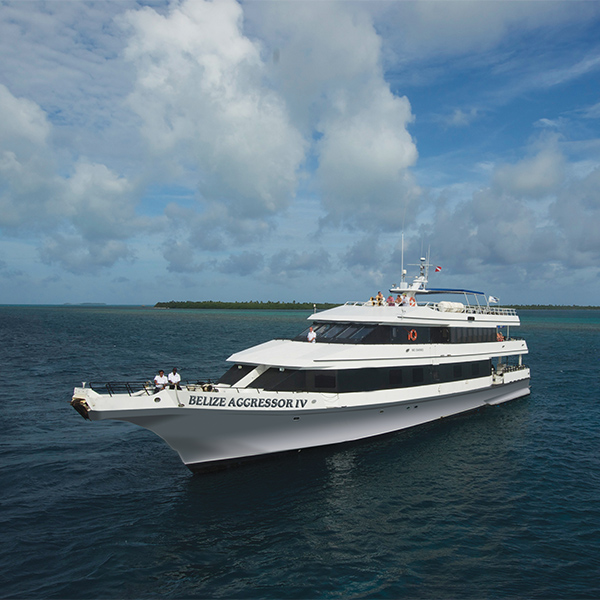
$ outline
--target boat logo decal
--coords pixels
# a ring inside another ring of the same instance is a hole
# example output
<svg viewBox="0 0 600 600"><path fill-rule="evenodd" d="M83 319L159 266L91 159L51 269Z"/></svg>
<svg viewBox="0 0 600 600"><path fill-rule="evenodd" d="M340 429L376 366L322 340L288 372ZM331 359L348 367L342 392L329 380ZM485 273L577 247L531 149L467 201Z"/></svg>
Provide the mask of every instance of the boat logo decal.
<svg viewBox="0 0 600 600"><path fill-rule="evenodd" d="M308 402L306 399L262 398L241 397L228 399L225 397L200 396L190 395L189 402L189 406L205 406L235 408L261 408L284 409L293 409L304 408Z"/></svg>

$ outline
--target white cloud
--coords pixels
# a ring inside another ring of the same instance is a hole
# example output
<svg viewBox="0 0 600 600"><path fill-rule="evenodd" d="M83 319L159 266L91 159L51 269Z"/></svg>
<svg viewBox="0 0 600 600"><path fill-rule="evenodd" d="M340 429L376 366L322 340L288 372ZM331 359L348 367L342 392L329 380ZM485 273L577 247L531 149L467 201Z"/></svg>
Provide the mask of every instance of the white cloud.
<svg viewBox="0 0 600 600"><path fill-rule="evenodd" d="M128 12L124 19L130 26L130 37L125 56L136 68L135 88L130 97L130 104L142 119L142 131L156 157L196 172L201 200L227 207L236 217L265 218L286 207L295 192L298 170L304 157L304 139L288 120L285 103L277 93L266 85L265 70L258 46L242 34L242 7L233 0L214 2L199 0L173 4L165 16L149 8Z"/></svg>
<svg viewBox="0 0 600 600"><path fill-rule="evenodd" d="M455 109L452 114L446 117L442 121L449 127L465 127L471 124L479 115L479 111L474 108L467 111L464 111L460 109Z"/></svg>
<svg viewBox="0 0 600 600"><path fill-rule="evenodd" d="M56 197L60 186L58 179L54 174L54 164L47 142L51 128L44 113L39 106L30 100L16 97L4 86L0 84L0 112L3 116L0 120L0 226L18 231L23 226L42 226L53 219L48 207L47 197Z"/></svg>
<svg viewBox="0 0 600 600"><path fill-rule="evenodd" d="M502 165L497 168L494 177L494 183L503 190L518 197L526 197L539 198L556 191L564 179L564 157L553 147L548 147L532 157L528 157L513 165Z"/></svg>
<svg viewBox="0 0 600 600"><path fill-rule="evenodd" d="M112 267L119 259L126 259L131 257L131 251L123 241L109 239L100 241L91 240L80 235L66 235L57 232L51 238L47 238L40 250L40 255L43 261L48 264L58 263L63 266L66 270L76 274L84 274L93 272L100 268Z"/></svg>
<svg viewBox="0 0 600 600"><path fill-rule="evenodd" d="M506 266L521 266L528 285L547 280L549 273L572 267L580 268L597 266L600 260L600 238L597 234L600 224L600 167L582 177L572 173L567 176L564 167L564 158L556 146L551 144L540 149L536 155L528 157L512 165L500 165L492 175L492 185L477 190L471 198L453 207L443 200L439 200L434 221L430 229L426 227L428 238L435 240L436 250L456 272L471 273ZM538 201L543 195L550 199L545 202Z"/></svg>
<svg viewBox="0 0 600 600"><path fill-rule="evenodd" d="M245 276L250 275L260 270L264 263L264 256L258 252L254 251L254 252L247 251L245 252L237 253L230 256L219 266L219 270L224 273L231 274L238 276Z"/></svg>
<svg viewBox="0 0 600 600"><path fill-rule="evenodd" d="M600 167L597 168L580 180L576 180L558 194L556 199L550 207L550 214L562 235L564 240L564 251L561 259L565 265L576 267L597 266L600 262L600 237L597 233L600 229Z"/></svg>
<svg viewBox="0 0 600 600"><path fill-rule="evenodd" d="M72 166L72 172L65 176L58 174L51 139L52 128L43 109L28 99L17 98L4 86L0 86L0 111L3 115L0 128L0 225L6 234L13 236L36 231L47 236L41 251L44 261L61 263L68 271L83 272L86 267L95 268L113 265L118 259L132 256L125 241L146 224L135 216L137 194L134 185L101 164L94 164L81 160Z"/></svg>
<svg viewBox="0 0 600 600"><path fill-rule="evenodd" d="M378 27L385 33L385 38L392 47L387 50L400 61L407 58L441 55L448 56L489 50L505 40L515 31L530 31L544 27L563 26L570 22L583 22L598 15L598 7L588 2L494 2L467 0L468 1L408 2L382 3L376 9Z"/></svg>
<svg viewBox="0 0 600 600"><path fill-rule="evenodd" d="M268 50L276 50L278 59L271 69L272 77L282 91L299 128L308 135L318 132L314 149L318 164L316 175L323 196L322 201L327 214L320 222L324 225L340 225L369 230L376 228L400 228L406 217L406 204L419 196L419 190L408 170L417 160L417 149L407 127L413 119L408 98L394 95L384 77L381 61L381 38L376 31L369 11L370 5L359 3L315 3L307 2L294 5L279 3L260 3L248 5L250 26L269 41Z"/></svg>
<svg viewBox="0 0 600 600"><path fill-rule="evenodd" d="M331 219L362 229L385 228L401 229L404 221L408 202L417 198L419 191L408 169L415 164L417 157L416 147L406 128L412 117L408 100L394 96L386 89L378 88L369 104L352 111L341 109L339 114L324 123L324 133L319 145L320 164L317 173L324 191L324 204Z"/></svg>
<svg viewBox="0 0 600 600"><path fill-rule="evenodd" d="M270 273L274 276L279 277L293 278L303 276L310 273L317 273L327 271L330 267L330 259L328 254L323 248L303 251L297 251L285 250L274 255L271 259L269 266Z"/></svg>
<svg viewBox="0 0 600 600"><path fill-rule="evenodd" d="M0 84L0 111L4 117L0 121L0 139L3 149L9 148L18 155L30 155L39 145L45 145L50 131L50 127L45 114L36 103L25 98L17 98L10 93L6 86Z"/></svg>

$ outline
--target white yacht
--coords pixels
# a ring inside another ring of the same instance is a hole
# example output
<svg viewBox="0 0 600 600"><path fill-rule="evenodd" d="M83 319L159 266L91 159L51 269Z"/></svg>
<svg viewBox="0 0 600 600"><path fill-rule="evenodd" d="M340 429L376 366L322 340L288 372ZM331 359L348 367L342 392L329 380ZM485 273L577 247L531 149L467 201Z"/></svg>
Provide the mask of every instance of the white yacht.
<svg viewBox="0 0 600 600"><path fill-rule="evenodd" d="M352 302L311 315L308 319L317 339L308 342L309 328L293 339L276 339L231 355L231 368L215 383L181 384L181 388L156 390L153 385L110 384L75 388L71 404L85 419L130 421L154 432L168 443L192 471L206 471L263 455L347 442L390 433L486 406L499 404L529 394L530 370L521 360L528 351L526 341L513 337L511 329L520 324L515 309L493 307L485 294L467 289L427 289L428 261L422 258L419 273L411 284L404 281L390 289L391 296L384 301L373 298L366 302ZM431 301L434 294L453 299Z"/></svg>

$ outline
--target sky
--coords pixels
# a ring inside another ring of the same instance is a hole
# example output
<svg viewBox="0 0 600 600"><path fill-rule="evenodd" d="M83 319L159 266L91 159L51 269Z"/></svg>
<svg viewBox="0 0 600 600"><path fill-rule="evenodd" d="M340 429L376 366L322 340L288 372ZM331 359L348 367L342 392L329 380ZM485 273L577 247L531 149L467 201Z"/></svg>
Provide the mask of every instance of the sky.
<svg viewBox="0 0 600 600"><path fill-rule="evenodd" d="M600 305L600 1L384 1L184 0L173 2L0 0L0 304L59 304L66 303L149 304L172 300L339 302L364 300L400 281L404 237L404 261L409 277L424 254L443 270L430 276L430 286L477 289L500 298L500 303Z"/></svg>

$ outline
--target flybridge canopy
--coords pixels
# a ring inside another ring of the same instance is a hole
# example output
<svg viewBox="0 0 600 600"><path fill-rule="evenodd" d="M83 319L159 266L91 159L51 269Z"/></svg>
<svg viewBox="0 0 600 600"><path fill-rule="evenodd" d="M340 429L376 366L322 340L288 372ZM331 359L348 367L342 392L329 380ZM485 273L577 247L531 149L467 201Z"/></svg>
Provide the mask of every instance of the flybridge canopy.
<svg viewBox="0 0 600 600"><path fill-rule="evenodd" d="M413 283L409 284L405 281L406 271L402 267L402 280L399 285L393 284L390 290L391 293L398 293L407 294L409 297L418 294L461 294L465 295L470 294L485 297L485 292L464 289L442 288L427 288L429 269L430 265L427 258L421 258L419 266L419 274L414 279Z"/></svg>
<svg viewBox="0 0 600 600"><path fill-rule="evenodd" d="M390 290L391 293L401 293L428 294L472 294L481 296L485 296L485 292L464 289L442 288L427 288L424 286L425 282L418 282L418 285L413 284L412 286L400 285L402 286L393 286Z"/></svg>
<svg viewBox="0 0 600 600"><path fill-rule="evenodd" d="M484 292L462 289L456 289L434 288L429 288L427 289L419 289L415 290L414 289L415 293L422 294L442 293L457 294L466 294L485 295Z"/></svg>

